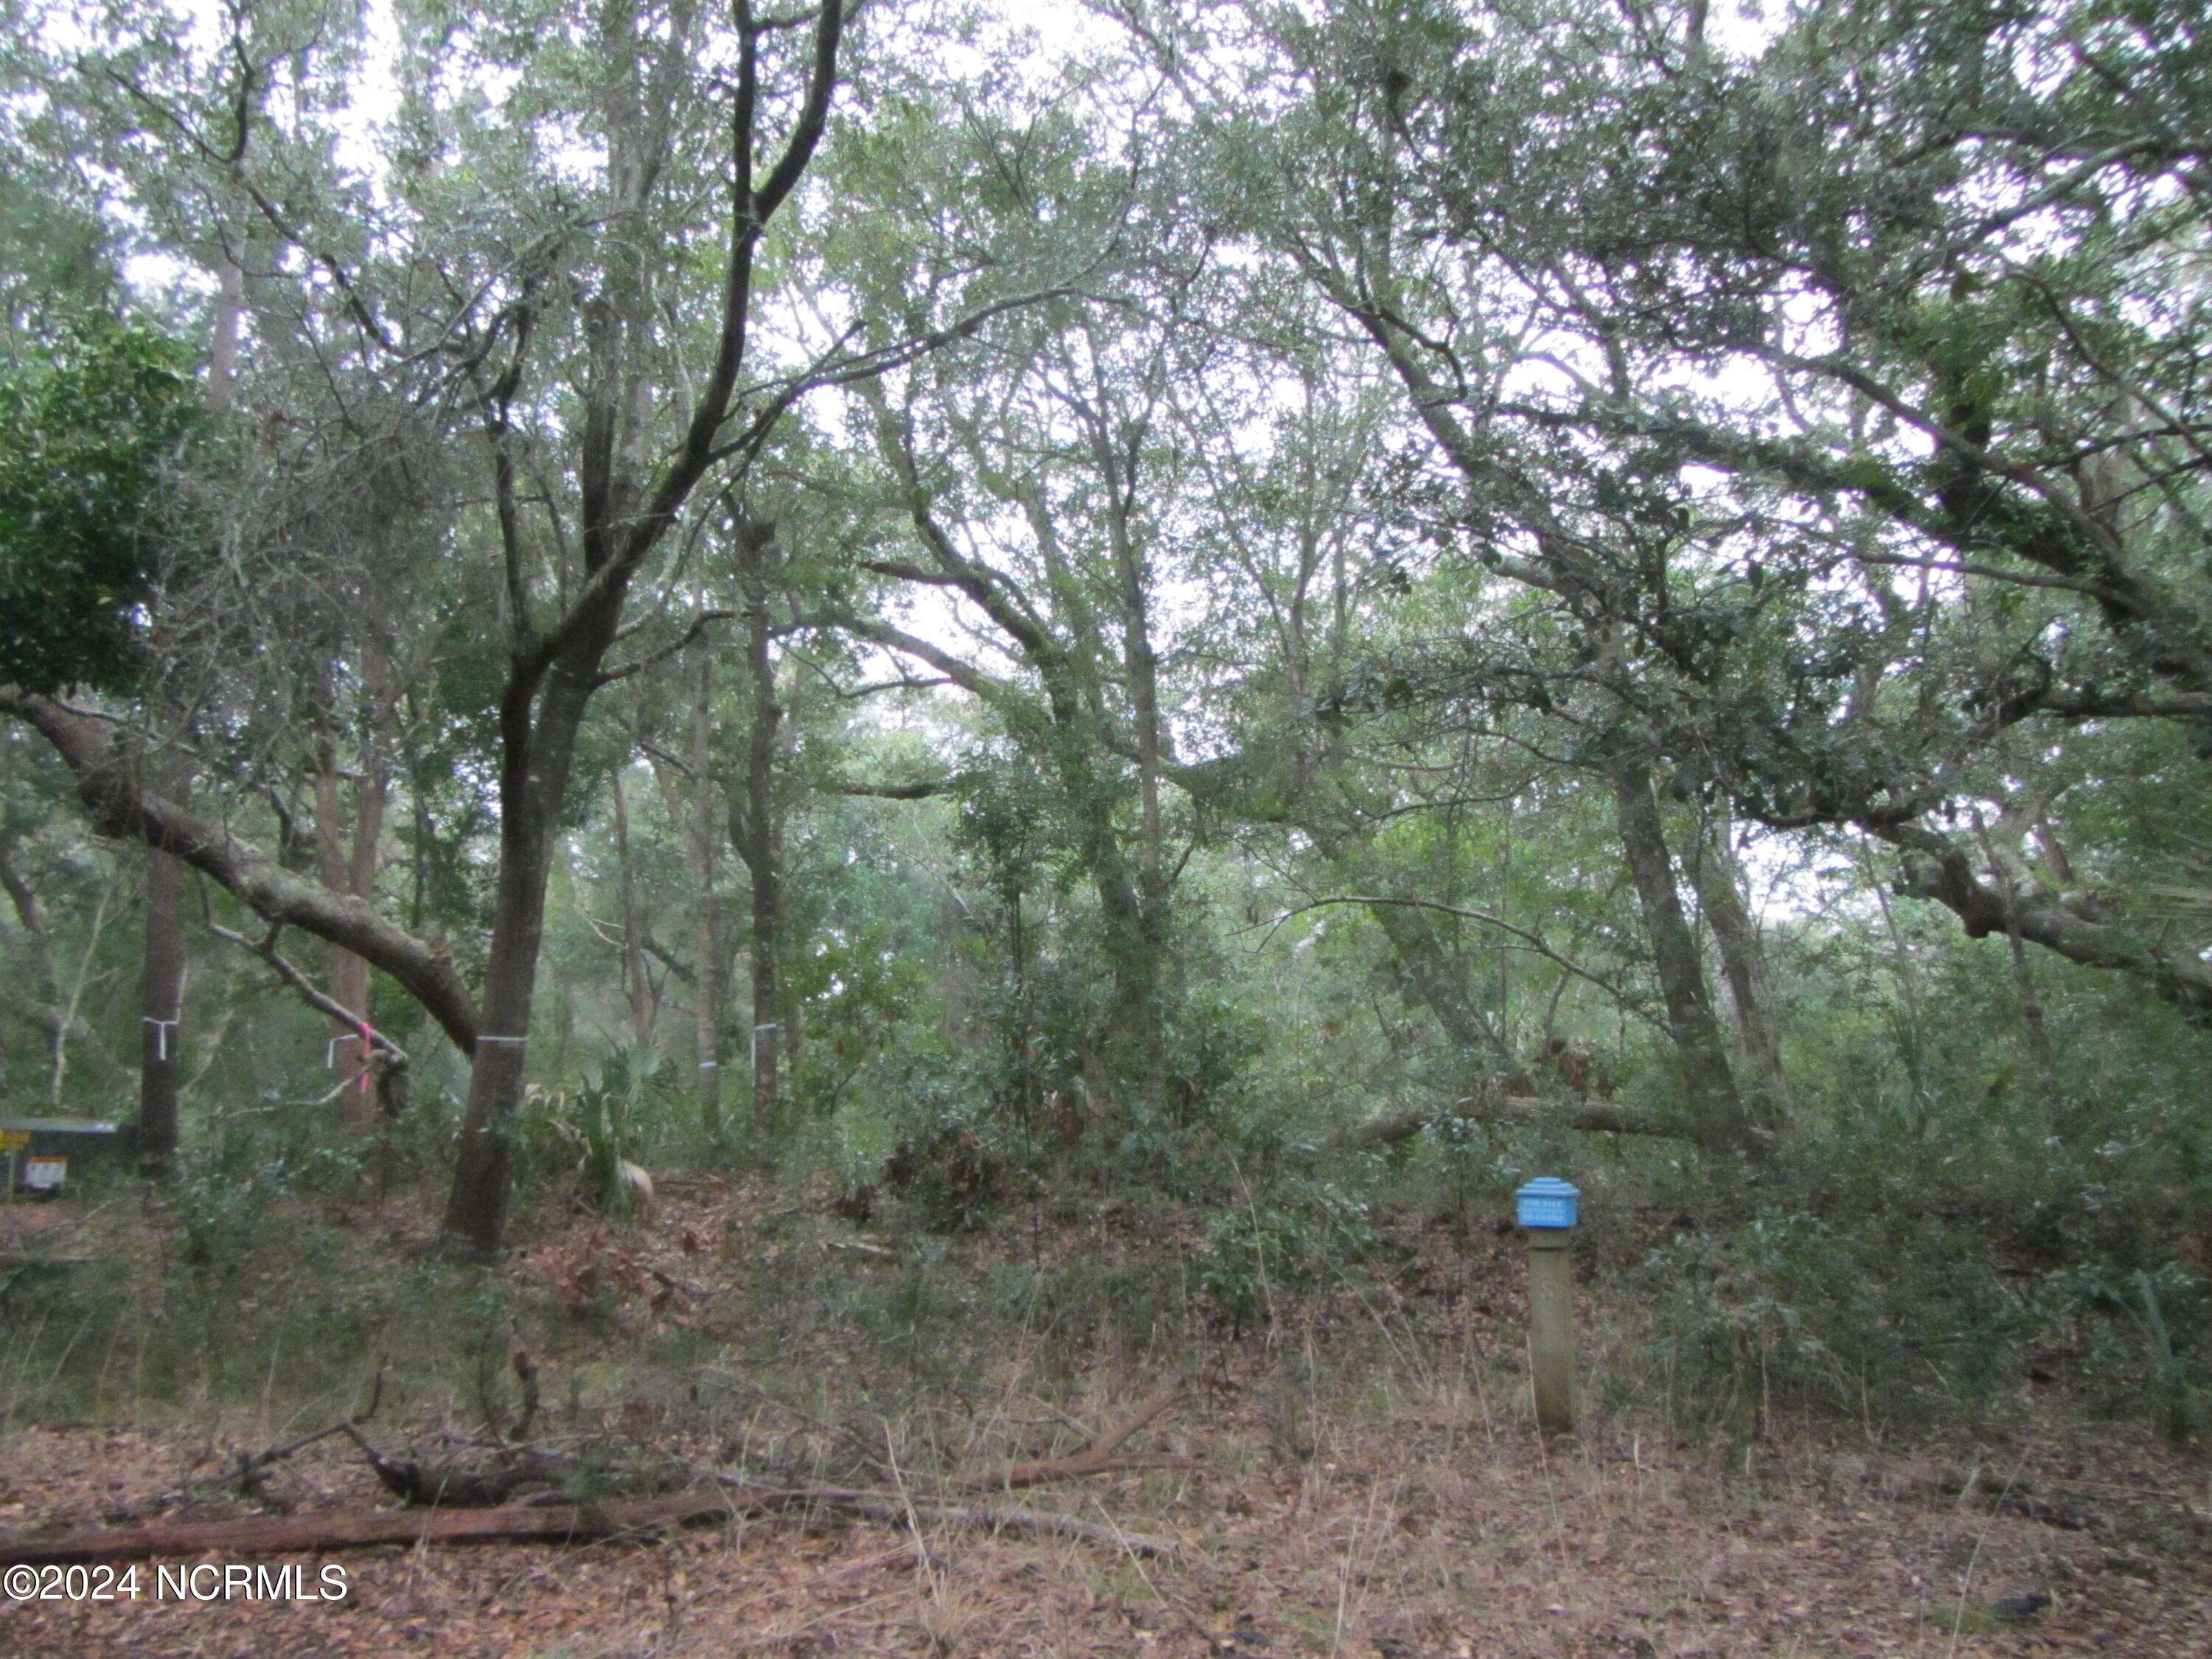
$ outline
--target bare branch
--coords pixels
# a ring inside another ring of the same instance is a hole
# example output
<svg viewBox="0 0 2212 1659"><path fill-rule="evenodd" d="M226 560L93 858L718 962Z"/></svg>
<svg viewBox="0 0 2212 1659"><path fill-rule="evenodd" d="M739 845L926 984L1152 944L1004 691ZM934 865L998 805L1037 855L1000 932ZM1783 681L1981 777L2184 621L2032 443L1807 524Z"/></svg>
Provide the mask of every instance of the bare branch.
<svg viewBox="0 0 2212 1659"><path fill-rule="evenodd" d="M1395 907L1431 910L1485 923L1522 939L1530 950L1571 974L1589 982L1626 1006L1635 1002L1621 988L1553 951L1539 935L1485 912L1433 901L1392 896L1353 895L1325 896L1288 909L1262 926L1275 927L1298 915L1328 906Z"/></svg>
<svg viewBox="0 0 2212 1659"><path fill-rule="evenodd" d="M208 919L205 924L213 934L254 954L268 964L312 1008L338 1023L367 1028L372 1046L389 1054L398 1066L411 1065L407 1054L388 1037L317 987L295 965L276 951L276 945L283 924L277 922L262 939L256 940Z"/></svg>
<svg viewBox="0 0 2212 1659"><path fill-rule="evenodd" d="M594 682L596 685L604 686L629 678L679 653L698 640L712 623L734 618L738 613L730 610L711 610L701 613L680 638L635 663L602 672Z"/></svg>

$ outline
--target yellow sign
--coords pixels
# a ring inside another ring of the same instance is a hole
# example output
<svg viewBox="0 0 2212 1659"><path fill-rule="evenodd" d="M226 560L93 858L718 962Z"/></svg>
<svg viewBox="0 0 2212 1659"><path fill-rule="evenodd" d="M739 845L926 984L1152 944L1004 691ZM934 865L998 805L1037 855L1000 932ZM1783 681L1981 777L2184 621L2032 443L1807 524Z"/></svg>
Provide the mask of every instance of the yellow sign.
<svg viewBox="0 0 2212 1659"><path fill-rule="evenodd" d="M29 1147L32 1137L28 1131L12 1131L0 1130L0 1153L25 1151Z"/></svg>

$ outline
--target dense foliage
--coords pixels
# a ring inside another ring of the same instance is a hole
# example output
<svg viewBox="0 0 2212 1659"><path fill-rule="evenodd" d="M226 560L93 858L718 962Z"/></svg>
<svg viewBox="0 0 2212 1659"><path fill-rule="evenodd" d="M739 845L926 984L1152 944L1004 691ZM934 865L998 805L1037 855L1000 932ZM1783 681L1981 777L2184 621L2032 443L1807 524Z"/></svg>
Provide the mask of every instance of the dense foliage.
<svg viewBox="0 0 2212 1659"><path fill-rule="evenodd" d="M82 16L69 63L27 35L7 49L12 113L52 216L167 329L88 323L15 358L0 404L0 863L28 971L0 994L0 1087L15 1102L108 1111L143 1012L126 1005L133 837L185 860L205 881L184 1044L193 1249L214 1266L269 1206L238 1197L242 1134L290 1149L253 1178L297 1191L451 1180L446 1232L482 1254L569 1200L619 1213L637 1171L753 1163L965 1233L1042 1224L1073 1193L1126 1192L1196 1212L1183 1292L1236 1331L1388 1255L1381 1207L1468 1218L1540 1165L1681 1224L1637 1237L1658 1375L1693 1367L1729 1412L1778 1387L1853 1409L1881 1389L1988 1392L2057 1352L2187 1427L2212 1255L2212 323L2204 271L2212 97L2201 20L2185 6L1816 0L1772 17L1636 0L1105 5L1054 33L898 4L766 15L660 0L400 9L241 5L210 28L151 3ZM235 414L190 482L198 535L179 532L168 484L210 402ZM168 341L206 336L204 382ZM157 732L173 772L128 763Z"/></svg>
<svg viewBox="0 0 2212 1659"><path fill-rule="evenodd" d="M96 317L68 328L34 360L18 362L0 380L0 678L37 693L85 687L125 692L138 683L147 659L149 617L155 585L175 550L175 477L200 411L187 349L155 330Z"/></svg>

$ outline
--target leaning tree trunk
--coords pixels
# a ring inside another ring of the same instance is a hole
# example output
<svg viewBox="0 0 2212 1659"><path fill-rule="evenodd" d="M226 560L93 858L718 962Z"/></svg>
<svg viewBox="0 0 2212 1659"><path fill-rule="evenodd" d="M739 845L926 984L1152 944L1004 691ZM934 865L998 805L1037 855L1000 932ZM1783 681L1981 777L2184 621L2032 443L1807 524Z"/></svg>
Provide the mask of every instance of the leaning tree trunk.
<svg viewBox="0 0 2212 1659"><path fill-rule="evenodd" d="M1709 1151L1746 1148L1753 1143L1705 981L1698 945L1681 904L1647 762L1624 749L1607 759L1620 838L1638 894L1689 1101L1695 1138Z"/></svg>
<svg viewBox="0 0 2212 1659"><path fill-rule="evenodd" d="M1466 972L1451 957L1430 920L1419 911L1396 905L1368 906L1368 913L1389 944L1395 960L1423 1003L1427 1006L1454 1046L1468 1055L1487 1050L1496 1055L1508 1073L1518 1069L1516 1060L1495 1020L1472 994Z"/></svg>
<svg viewBox="0 0 2212 1659"><path fill-rule="evenodd" d="M1467 973L1421 908L1407 905L1370 903L1366 911L1391 947L1393 957L1422 1004L1428 1007L1449 1041L1465 1056L1487 1051L1495 1055L1507 1075L1520 1070L1498 1020L1473 992ZM1323 825L1316 817L1300 825L1333 868L1341 873L1350 866L1344 836Z"/></svg>
<svg viewBox="0 0 2212 1659"><path fill-rule="evenodd" d="M1690 870L1706 923L1713 936L1729 986L1740 1036L1757 1071L1765 1096L1762 1127L1773 1128L1792 1114L1794 1101L1780 1049L1778 1022L1766 967L1765 949L1745 900L1741 872L1723 821L1705 824Z"/></svg>

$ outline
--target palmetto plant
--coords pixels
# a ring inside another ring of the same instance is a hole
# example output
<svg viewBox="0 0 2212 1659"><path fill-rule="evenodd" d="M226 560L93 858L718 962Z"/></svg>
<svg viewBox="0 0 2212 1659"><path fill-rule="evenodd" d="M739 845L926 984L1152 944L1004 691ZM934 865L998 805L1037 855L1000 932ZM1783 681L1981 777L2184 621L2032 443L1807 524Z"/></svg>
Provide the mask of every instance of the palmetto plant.
<svg viewBox="0 0 2212 1659"><path fill-rule="evenodd" d="M602 1060L596 1071L575 1088L562 1091L532 1091L532 1115L560 1148L561 1161L573 1156L585 1203L604 1215L622 1217L651 1203L653 1189L649 1175L627 1155L636 1141L641 1106L660 1066L660 1058L654 1051L615 1048Z"/></svg>

